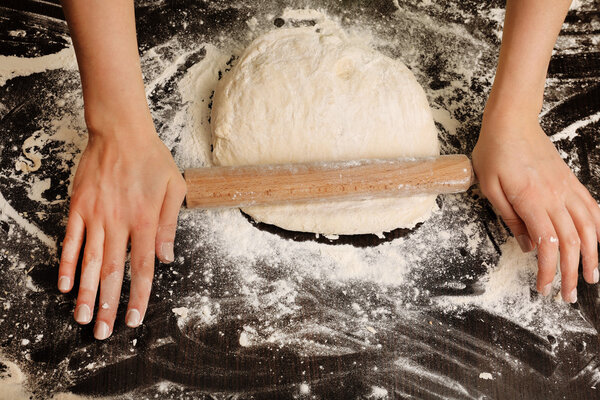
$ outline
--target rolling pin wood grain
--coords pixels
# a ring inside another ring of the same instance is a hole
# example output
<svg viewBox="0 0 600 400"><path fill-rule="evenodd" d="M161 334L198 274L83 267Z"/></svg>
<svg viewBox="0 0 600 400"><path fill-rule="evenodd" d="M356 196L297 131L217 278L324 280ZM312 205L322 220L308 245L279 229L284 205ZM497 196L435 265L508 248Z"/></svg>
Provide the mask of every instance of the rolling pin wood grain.
<svg viewBox="0 0 600 400"><path fill-rule="evenodd" d="M470 160L465 155L445 155L437 157L414 159L375 159L351 161L292 164L197 168L187 169L184 174L187 185L186 203L188 207L214 208L246 207L255 205L274 204L309 201L358 200L386 197L399 197L426 194L455 193L465 191L476 182Z"/></svg>

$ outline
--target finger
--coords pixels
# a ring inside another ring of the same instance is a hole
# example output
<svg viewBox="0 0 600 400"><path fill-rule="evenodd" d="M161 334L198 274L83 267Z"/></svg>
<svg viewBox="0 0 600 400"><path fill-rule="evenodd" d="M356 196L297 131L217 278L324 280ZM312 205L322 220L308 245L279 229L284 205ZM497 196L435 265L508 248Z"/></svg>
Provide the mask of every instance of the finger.
<svg viewBox="0 0 600 400"><path fill-rule="evenodd" d="M69 215L67 227L62 250L58 276L58 288L61 292L66 293L72 289L78 260L85 232L85 224L78 212L72 210Z"/></svg>
<svg viewBox="0 0 600 400"><path fill-rule="evenodd" d="M565 208L559 208L549 213L550 217L558 235L558 240L560 252L560 262L562 285L561 291L564 302L575 303L577 300L577 289L576 291L580 246L580 238L571 216Z"/></svg>
<svg viewBox="0 0 600 400"><path fill-rule="evenodd" d="M131 279L130 294L126 319L126 324L130 327L136 327L140 325L144 318L151 289L154 271L155 249L155 241L157 226L149 224L142 224L134 229L131 235Z"/></svg>
<svg viewBox="0 0 600 400"><path fill-rule="evenodd" d="M186 188L185 181L182 179L177 181L171 180L168 185L166 193L159 219L159 224L157 229L156 242L156 253L159 259L164 263L169 263L174 261L174 242L177 224L178 215L186 193Z"/></svg>
<svg viewBox="0 0 600 400"><path fill-rule="evenodd" d="M92 226L88 226L86 237L86 241L82 266L77 303L74 314L75 320L81 324L86 324L91 321L99 282L99 278L102 264L104 244L104 232L102 227L98 225Z"/></svg>
<svg viewBox="0 0 600 400"><path fill-rule="evenodd" d="M502 191L504 202L499 198L500 202L505 204L503 209L509 216L511 211L508 207L510 206L514 214L521 219L521 223L524 224L527 233L526 240L517 238L522 249L525 252L533 249L536 243L538 247L538 264L537 289L542 295L547 296L551 293L552 283L556 274L556 270L558 257L558 242L557 235L551 220L547 213L536 204L526 201L520 202L519 207L513 207L504 196L504 192ZM523 226L513 223L514 229L519 233L523 232Z"/></svg>
<svg viewBox="0 0 600 400"><path fill-rule="evenodd" d="M581 254L584 280L589 283L597 283L599 278L598 263L597 239L596 228L591 215L582 200L578 196L567 204L567 209L574 223L581 241Z"/></svg>
<svg viewBox="0 0 600 400"><path fill-rule="evenodd" d="M493 184L489 187L487 197L500 214L503 220L515 237L520 247L523 252L528 252L534 249L535 247L530 238L527 227L521 217L517 213L506 197L499 182L497 184Z"/></svg>
<svg viewBox="0 0 600 400"><path fill-rule="evenodd" d="M100 287L99 304L94 331L94 335L96 339L103 340L107 338L112 334L120 297L124 270L124 266L128 237L127 231L123 229L116 229L108 231L107 229L106 236L102 269L100 275Z"/></svg>
<svg viewBox="0 0 600 400"><path fill-rule="evenodd" d="M551 295L552 283L556 274L558 255L558 242L557 235L551 220L546 211L530 203L524 210L518 210L523 214L524 218L527 222L527 227L538 248L538 271L536 287L539 293L545 296Z"/></svg>
<svg viewBox="0 0 600 400"><path fill-rule="evenodd" d="M593 198L585 186L578 181L577 191L583 202L585 203L589 213L590 213L594 222L596 230L596 235L599 242L600 240L600 208L597 201Z"/></svg>

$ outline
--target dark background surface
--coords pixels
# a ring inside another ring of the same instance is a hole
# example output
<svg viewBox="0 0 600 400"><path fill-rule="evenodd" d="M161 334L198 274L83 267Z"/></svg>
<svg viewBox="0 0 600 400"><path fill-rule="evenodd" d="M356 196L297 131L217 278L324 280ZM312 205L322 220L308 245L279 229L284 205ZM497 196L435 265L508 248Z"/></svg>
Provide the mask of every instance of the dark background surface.
<svg viewBox="0 0 600 400"><path fill-rule="evenodd" d="M342 346L348 351L317 353L280 345L240 346L239 338L244 326L263 319L269 308L249 310L236 292L236 280L228 271L236 268L207 242L198 242L198 236L206 235L198 212L183 211L175 251L182 256L169 269L157 264L157 276L149 310L142 327L132 331L123 325L124 307L120 308L113 336L103 343L93 340L92 326L80 327L71 320L75 295L61 295L56 289L57 253L29 233L0 207L0 225L0 288L4 305L0 327L0 342L3 354L18 362L29 377L30 388L39 399L64 390L86 395L112 395L133 398L305 398L344 399L372 397L374 386L385 388L389 398L466 398L583 399L600 398L595 386L600 380L598 349L598 288L579 282L579 301L568 314L590 328L579 332L567 330L553 337L521 326L514 321L475 307L449 313L432 306L432 299L446 295L477 295L479 279L500 256L500 247L508 236L505 228L476 190L465 194L438 200L445 213L437 218L440 229L457 230L465 220L477 221L479 234L488 238L487 247L472 253L463 246L435 253L426 262L440 273L415 276L415 284L425 293L409 308L377 320L376 334L368 340L354 333L355 316L344 310L358 298L367 298L371 306L395 308L393 300L404 295L394 292L379 296L380 287L368 282L333 283L304 280L296 302L301 308L291 319L277 322L298 330L314 321L331 329L309 334L317 344ZM55 101L80 92L77 71L54 70L10 79L0 90L0 193L21 216L59 244L63 234L68 203L61 201L36 202L26 195L33 181L15 172L15 162L21 155L23 142L62 111ZM417 59L420 71L415 72L433 102L444 107L454 103L453 116L461 122L461 129L452 133L440 127L443 152L469 154L476 140L479 117L490 82L489 76L473 77L468 93L453 91L433 98L457 78L448 56L449 39L428 36L416 28L401 26L394 1L346 1L317 2L327 13L361 23L383 35L393 27L392 33L426 49ZM220 43L210 38L225 37L247 44L247 18L272 14L271 22L287 7L315 6L315 2L271 2L137 1L137 20L141 55L177 38L184 49L191 43ZM600 112L600 54L595 41L600 33L600 15L596 2L595 7L570 11L560 38L574 48L557 52L551 62L542 125L550 135ZM67 28L57 1L4 1L0 1L0 54L30 58L55 53L69 45ZM439 23L460 25L470 35L488 46L481 65L492 69L498 44L498 24L485 10L504 7L501 1L440 1L433 4L399 2L408 15L424 15ZM573 140L559 140L555 144L596 199L600 198L599 122L582 123ZM228 313L211 326L195 325L193 318L181 327L171 309L206 290L197 271L220 261L223 265L210 287L210 296L219 300ZM148 94L160 137L169 137L174 108L180 103L174 86L187 69L204 57L202 49L192 53L171 78ZM50 178L53 185L43 193L46 200L67 199L67 185L74 162L63 164L53 159L54 154L75 151L63 143L51 142L40 151L48 156L37 173ZM372 247L399 237L409 240L432 226L417 227L415 231L396 230L382 239L368 235L335 240L288 232L260 224L255 227L281 238ZM267 263L256 267L266 281L293 275L287 267L277 270ZM494 372L494 380L479 379L480 370ZM449 204L466 204L469 212L453 211ZM460 289L451 289L445 283L452 278L461 282ZM385 49L390 55L402 50L402 45ZM304 394L300 385L307 384L311 391ZM126 301L128 289L126 281L122 300ZM172 144L176 154L177 137Z"/></svg>

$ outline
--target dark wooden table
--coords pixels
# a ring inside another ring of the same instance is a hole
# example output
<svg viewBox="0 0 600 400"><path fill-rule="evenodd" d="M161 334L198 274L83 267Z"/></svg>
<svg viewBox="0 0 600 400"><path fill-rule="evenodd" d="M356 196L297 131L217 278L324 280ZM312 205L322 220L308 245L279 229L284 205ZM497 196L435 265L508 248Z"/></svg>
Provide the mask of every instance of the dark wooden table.
<svg viewBox="0 0 600 400"><path fill-rule="evenodd" d="M76 68L56 68L31 74L20 72L0 87L0 338L2 356L17 363L27 376L29 388L37 399L59 392L132 398L199 399L352 399L356 398L483 399L600 399L596 384L600 382L598 288L579 281L579 302L572 306L552 304L549 309L561 311L549 335L546 326L537 328L507 314L476 306L440 307L440 301L449 297L475 299L482 294L482 278L499 262L508 231L477 190L437 199L442 211L414 230L397 230L383 235L344 236L334 239L287 231L246 220L247 227L275 244L286 241L320 248L346 245L376 253L378 246L403 245L423 253L411 256L405 284L383 286L370 279L321 279L291 258L254 260L252 264L230 255L211 232L209 212L182 210L176 247L177 261L171 266L158 265L150 306L142 328L132 330L124 326L122 306L111 339L101 342L93 340L92 326L79 327L72 319L75 295L62 295L56 290L57 257L66 221L68 185L85 130L82 124L80 84ZM253 34L247 21L255 16L259 30L297 24L279 17L285 8L319 7L348 26L357 24L388 40L379 50L406 61L424 87L434 108L448 111L457 126L438 124L443 152L471 154L498 50L503 1L399 1L400 11L392 0L242 1L144 1L136 2L139 40L146 80L153 81L176 57L185 54L168 76L151 89L148 96L158 131L177 159L183 150L178 112L185 106L176 86L191 68L206 57L208 43L222 49L234 42L246 46ZM549 136L572 128L574 137L555 137L555 145L593 195L600 199L600 100L599 3L590 1L569 12L549 68L546 100L541 122ZM67 28L58 1L1 0L0 5L0 55L35 58L56 53L69 46ZM180 321L172 308L210 303L214 318L208 323L199 313ZM69 117L76 121L69 139L44 138L44 132L62 129L52 123ZM452 246L422 245L440 230L456 235ZM19 160L35 168L27 152L42 154L41 166L28 174L15 168ZM270 341L260 335L272 326L295 341ZM244 273L250 271L258 277L252 289L256 304L250 308ZM293 288L293 300L275 296L278 282ZM252 346L239 338L247 333L255 336ZM126 279L121 303L126 303L129 283ZM293 304L289 312L279 314L278 307ZM538 299L532 285L530 299Z"/></svg>

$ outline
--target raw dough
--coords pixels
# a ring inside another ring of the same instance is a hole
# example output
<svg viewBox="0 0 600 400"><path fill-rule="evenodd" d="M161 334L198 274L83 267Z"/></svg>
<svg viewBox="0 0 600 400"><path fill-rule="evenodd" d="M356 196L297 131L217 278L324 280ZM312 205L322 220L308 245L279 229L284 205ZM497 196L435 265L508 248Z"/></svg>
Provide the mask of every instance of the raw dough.
<svg viewBox="0 0 600 400"><path fill-rule="evenodd" d="M348 38L340 29L318 26L275 30L253 41L240 58L237 64L220 82L216 90L211 118L214 162L218 165L241 165L379 158L435 156L439 154L437 132L425 94L413 75L401 61L394 60ZM255 219L290 230L332 234L358 234L388 231L400 227L411 227L428 217L435 206L435 195L405 198L376 199L365 201L341 201L326 203L298 203L291 205L255 206L243 210Z"/></svg>

